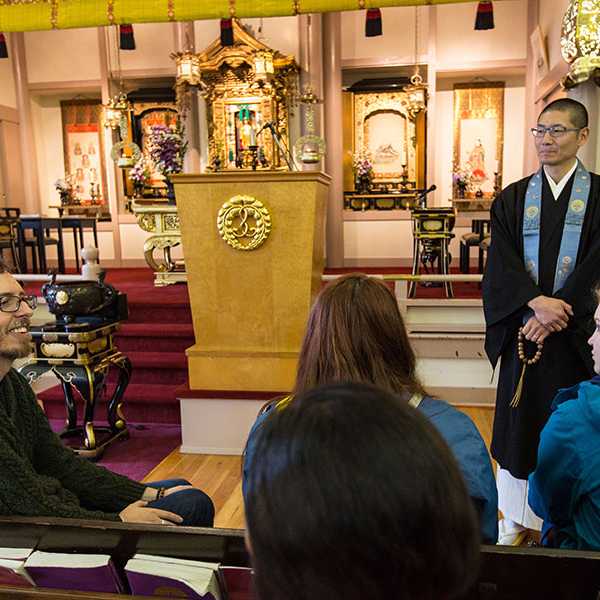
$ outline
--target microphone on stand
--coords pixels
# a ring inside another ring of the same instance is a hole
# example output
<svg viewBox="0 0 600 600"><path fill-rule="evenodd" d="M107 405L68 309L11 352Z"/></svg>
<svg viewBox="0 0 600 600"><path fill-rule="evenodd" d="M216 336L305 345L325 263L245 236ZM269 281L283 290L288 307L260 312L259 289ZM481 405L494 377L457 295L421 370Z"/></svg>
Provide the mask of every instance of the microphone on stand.
<svg viewBox="0 0 600 600"><path fill-rule="evenodd" d="M437 187L434 183L430 187L425 190L422 191L417 195L416 200L419 205L419 208L427 208L426 203L426 196L437 189Z"/></svg>
<svg viewBox="0 0 600 600"><path fill-rule="evenodd" d="M265 129L272 129L274 124L273 123L272 121L267 121L259 130L256 134L256 136L257 136L262 133Z"/></svg>

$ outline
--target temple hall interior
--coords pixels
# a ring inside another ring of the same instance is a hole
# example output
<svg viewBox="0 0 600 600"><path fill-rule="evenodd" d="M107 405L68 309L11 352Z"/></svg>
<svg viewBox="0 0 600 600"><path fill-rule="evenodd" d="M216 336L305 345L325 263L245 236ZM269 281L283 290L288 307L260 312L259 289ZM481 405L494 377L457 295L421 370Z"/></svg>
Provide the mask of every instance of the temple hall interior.
<svg viewBox="0 0 600 600"><path fill-rule="evenodd" d="M596 0L388 0L382 3L333 1L252 3L234 0L212 2L107 0L0 0L0 249L4 263L25 291L15 312L31 307L30 351L13 365L31 386L55 434L81 458L144 483L183 478L204 492L214 504L214 528L169 535L151 524L134 535L125 522L108 525L103 539L88 522L36 521L0 509L0 569L5 548L32 535L39 550L92 553L102 549L120 566L137 552L216 562L242 568L252 564L244 546L244 455L260 411L275 397L286 404L298 388L300 352L316 297L354 272L367 275L391 295L417 361L408 399L447 403L458 421L446 439L451 450L465 418L480 443L496 501L491 511L494 533L483 537L480 589L463 598L535 598L503 589L504 557L495 540L512 547L510 558L522 592L536 556L546 593L561 575L567 582L559 598L583 597L583 573L591 573L585 592L600 590L595 544L562 547L588 550L586 557L573 555L560 576L543 550L546 519L531 510L531 468L512 456L523 440L497 441L519 418L535 368L562 371L562 362L545 362L560 329L582 322L578 347L591 379L592 288L600 281L600 264L594 261L600 158L600 3ZM565 318L545 325L536 295L511 272L513 261L539 285L533 259L546 260L553 243L577 298L561 294L557 284L542 296ZM530 255L524 230L549 193L564 200L565 233L551 242L537 217L537 247ZM493 233L511 193L525 207L513 223L515 254L506 251L513 232ZM544 143L572 151L559 178L552 179L544 161ZM492 327L514 317L519 309L514 334L503 333L494 359ZM587 110L589 124L576 121L568 104L548 105L570 99ZM16 591L0 576L0 598L35 598ZM507 345L514 347L511 388L507 393ZM255 598L247 587L221 596L233 600ZM117 596L105 590L66 585L108 599ZM525 504L521 521L509 510L518 500ZM485 596L483 581L493 581L497 595ZM531 186L538 174L544 186L537 196ZM496 402L505 394L508 413L500 413ZM564 254L574 242L577 261ZM557 376L561 388L576 383ZM0 322L0 364L4 329Z"/></svg>

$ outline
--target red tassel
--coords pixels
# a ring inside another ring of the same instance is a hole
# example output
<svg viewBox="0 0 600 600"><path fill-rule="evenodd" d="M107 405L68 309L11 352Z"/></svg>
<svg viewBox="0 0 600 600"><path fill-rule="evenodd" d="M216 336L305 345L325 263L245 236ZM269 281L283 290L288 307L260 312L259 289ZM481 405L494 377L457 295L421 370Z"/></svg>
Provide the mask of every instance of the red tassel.
<svg viewBox="0 0 600 600"><path fill-rule="evenodd" d="M382 17L381 12L379 8L373 9L368 9L366 13L365 32L365 37L373 37L382 35Z"/></svg>
<svg viewBox="0 0 600 600"><path fill-rule="evenodd" d="M5 37L3 33L0 33L0 59L3 59L8 58L8 51Z"/></svg>
<svg viewBox="0 0 600 600"><path fill-rule="evenodd" d="M119 46L121 50L136 50L133 28L131 24L125 24L123 25L119 25L120 40L120 44Z"/></svg>
<svg viewBox="0 0 600 600"><path fill-rule="evenodd" d="M222 46L234 46L234 38L232 20L231 18L227 19L221 19L220 24L220 40Z"/></svg>
<svg viewBox="0 0 600 600"><path fill-rule="evenodd" d="M481 30L494 29L494 22L493 5L491 0L481 0L478 5L474 30Z"/></svg>

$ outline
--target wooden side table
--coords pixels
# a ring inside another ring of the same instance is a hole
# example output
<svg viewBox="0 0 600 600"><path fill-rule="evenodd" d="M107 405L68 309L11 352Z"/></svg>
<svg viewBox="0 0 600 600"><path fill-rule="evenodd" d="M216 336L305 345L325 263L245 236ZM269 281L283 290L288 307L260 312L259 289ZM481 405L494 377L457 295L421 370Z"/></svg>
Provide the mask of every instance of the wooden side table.
<svg viewBox="0 0 600 600"><path fill-rule="evenodd" d="M99 326L87 324L54 324L31 328L35 358L21 368L20 372L31 384L45 372L51 371L59 378L64 392L67 418L65 428L59 434L60 438L80 437L81 445L73 450L79 454L89 458L99 458L109 444L120 438L128 436L127 426L122 412L123 396L129 382L132 368L129 359L114 346L113 336L120 326L118 321ZM95 407L104 389L104 382L111 366L119 370L118 381L107 407L108 426L94 426ZM74 393L75 389L84 402L83 421L81 425L77 425L77 408ZM96 434L102 434L98 440Z"/></svg>

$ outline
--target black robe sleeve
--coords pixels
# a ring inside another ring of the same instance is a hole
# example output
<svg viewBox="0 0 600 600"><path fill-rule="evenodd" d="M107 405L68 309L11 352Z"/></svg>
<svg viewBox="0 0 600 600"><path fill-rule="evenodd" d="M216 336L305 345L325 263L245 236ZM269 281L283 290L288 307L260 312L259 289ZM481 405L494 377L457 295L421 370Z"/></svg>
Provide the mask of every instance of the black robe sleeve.
<svg viewBox="0 0 600 600"><path fill-rule="evenodd" d="M482 291L486 324L486 337L485 348L490 361L494 367L503 350L504 344L512 339L521 322L527 303L542 292L526 272L523 261L522 220L525 194L529 178L525 178L505 189L493 204L491 212L492 243L490 247ZM565 300L573 307L574 316L568 324L584 362L589 363L591 359L586 340L591 334L591 320L595 307L592 288L600 279L600 176L591 173L592 183L577 258L576 267L563 286L553 296Z"/></svg>
<svg viewBox="0 0 600 600"><path fill-rule="evenodd" d="M483 304L486 323L486 334L485 349L494 368L505 343L511 336L509 330L518 329L528 302L542 293L525 269L523 258L522 229L522 218L525 194L529 177L506 187L494 202L491 209L491 232L492 238L482 285Z"/></svg>
<svg viewBox="0 0 600 600"><path fill-rule="evenodd" d="M587 340L592 334L594 329L593 314L596 308L596 298L592 291L600 282L600 176L592 173L591 187L577 258L576 267L566 281L564 286L553 295L564 300L572 306L574 315L569 324L570 329L584 361L592 368L593 364Z"/></svg>

